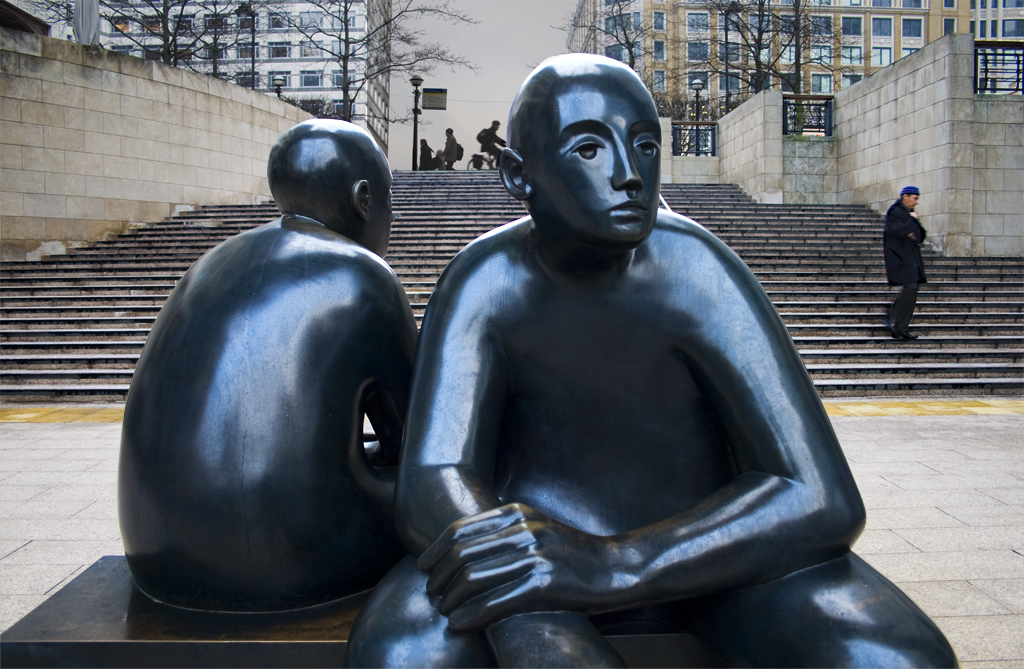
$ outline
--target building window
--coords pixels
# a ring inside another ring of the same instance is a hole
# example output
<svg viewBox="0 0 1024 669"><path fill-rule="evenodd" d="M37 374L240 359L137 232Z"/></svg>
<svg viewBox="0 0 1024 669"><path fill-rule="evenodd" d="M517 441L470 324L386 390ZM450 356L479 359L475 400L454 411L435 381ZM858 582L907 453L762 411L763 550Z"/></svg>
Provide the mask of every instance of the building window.
<svg viewBox="0 0 1024 669"><path fill-rule="evenodd" d="M892 37L892 18L872 18L872 35L876 37Z"/></svg>
<svg viewBox="0 0 1024 669"><path fill-rule="evenodd" d="M321 73L317 71L302 71L300 74L300 83L301 87L321 87Z"/></svg>
<svg viewBox="0 0 1024 669"><path fill-rule="evenodd" d="M253 56L253 49L251 45L237 47L239 48L237 50L238 58L241 59L250 60Z"/></svg>
<svg viewBox="0 0 1024 669"><path fill-rule="evenodd" d="M892 0L872 0L872 7L892 7Z"/></svg>
<svg viewBox="0 0 1024 669"><path fill-rule="evenodd" d="M1003 0L1003 8L1024 8L1024 0Z"/></svg>
<svg viewBox="0 0 1024 669"><path fill-rule="evenodd" d="M251 31L255 26L255 17L251 16L240 16L238 20L239 21L238 26L240 30L244 30Z"/></svg>
<svg viewBox="0 0 1024 669"><path fill-rule="evenodd" d="M234 80L237 85L247 88L252 88L253 81L253 77L252 73L246 72L248 73L240 73L235 75Z"/></svg>
<svg viewBox="0 0 1024 669"><path fill-rule="evenodd" d="M708 59L708 42L686 42L686 60L707 61Z"/></svg>
<svg viewBox="0 0 1024 669"><path fill-rule="evenodd" d="M859 46L847 46L841 48L841 59L843 65L863 65L863 49Z"/></svg>
<svg viewBox="0 0 1024 669"><path fill-rule="evenodd" d="M653 56L655 61L666 61L665 41L655 40L653 44Z"/></svg>
<svg viewBox="0 0 1024 669"><path fill-rule="evenodd" d="M811 16L813 36L818 37L832 36L832 17L828 16Z"/></svg>
<svg viewBox="0 0 1024 669"><path fill-rule="evenodd" d="M740 89L740 79L738 75L729 74L727 77L724 73L719 75L719 87L720 91L738 92Z"/></svg>
<svg viewBox="0 0 1024 669"><path fill-rule="evenodd" d="M706 13L691 13L693 12L687 14L687 31L692 33L693 32L704 33L709 32L709 15Z"/></svg>
<svg viewBox="0 0 1024 669"><path fill-rule="evenodd" d="M111 25L117 32L124 33L129 33L131 30L131 22L127 17L119 16L111 19Z"/></svg>
<svg viewBox="0 0 1024 669"><path fill-rule="evenodd" d="M614 45L610 45L605 48L605 56L612 59L621 61L625 59L623 57L624 49L625 48L620 45L616 44Z"/></svg>
<svg viewBox="0 0 1024 669"><path fill-rule="evenodd" d="M269 43L269 57L272 59L289 58L290 54L290 48L288 43Z"/></svg>
<svg viewBox="0 0 1024 669"><path fill-rule="evenodd" d="M982 20L979 23L979 29L978 36L981 38L986 38L987 22L988 21Z"/></svg>
<svg viewBox="0 0 1024 669"><path fill-rule="evenodd" d="M919 9L923 8L923 0L903 0L902 4L903 8L908 8Z"/></svg>
<svg viewBox="0 0 1024 669"><path fill-rule="evenodd" d="M956 19L950 18L944 18L943 21L943 35L947 35L952 34L956 32Z"/></svg>
<svg viewBox="0 0 1024 669"><path fill-rule="evenodd" d="M906 57L912 54L918 50L917 48L903 48L901 52L901 57Z"/></svg>
<svg viewBox="0 0 1024 669"><path fill-rule="evenodd" d="M918 38L922 38L922 25L923 21L920 19L910 19L904 18L902 21L902 37Z"/></svg>
<svg viewBox="0 0 1024 669"><path fill-rule="evenodd" d="M810 49L810 54L811 62L826 65L831 64L833 60L833 51L831 45L813 45Z"/></svg>
<svg viewBox="0 0 1024 669"><path fill-rule="evenodd" d="M854 84L862 80L863 76L858 74L848 74L842 76L842 87L845 88Z"/></svg>
<svg viewBox="0 0 1024 669"><path fill-rule="evenodd" d="M201 49L199 57L206 60L213 60L215 59L220 60L224 58L225 54L225 50L211 47L206 47Z"/></svg>
<svg viewBox="0 0 1024 669"><path fill-rule="evenodd" d="M340 71L336 71L331 74L331 79L334 88L344 88L344 77ZM348 73L348 82L350 89L355 81L355 73Z"/></svg>
<svg viewBox="0 0 1024 669"><path fill-rule="evenodd" d="M726 43L723 42L718 44L718 57L720 61L736 62L739 60L740 52L740 45L732 42Z"/></svg>
<svg viewBox="0 0 1024 669"><path fill-rule="evenodd" d="M811 74L811 92L818 94L831 94L833 80L831 75L827 74Z"/></svg>
<svg viewBox="0 0 1024 669"><path fill-rule="evenodd" d="M110 49L112 51L123 55L130 56L132 50L131 46L111 46Z"/></svg>
<svg viewBox="0 0 1024 669"><path fill-rule="evenodd" d="M275 13L271 13L269 19L269 25L271 30L279 30L288 28L288 23L286 15Z"/></svg>
<svg viewBox="0 0 1024 669"><path fill-rule="evenodd" d="M872 66L881 67L891 65L892 61L892 49L888 47L872 47Z"/></svg>
<svg viewBox="0 0 1024 669"><path fill-rule="evenodd" d="M665 31L665 12L661 11L653 12L653 29L657 31Z"/></svg>
<svg viewBox="0 0 1024 669"><path fill-rule="evenodd" d="M321 25L322 13L320 12L300 12L299 17L299 27L305 29L319 29Z"/></svg>
<svg viewBox="0 0 1024 669"><path fill-rule="evenodd" d="M854 6L858 7L861 6L861 0L849 0L849 6Z"/></svg>
<svg viewBox="0 0 1024 669"><path fill-rule="evenodd" d="M283 79L284 83L282 84L282 88L290 88L290 72L284 71L273 71L267 73L267 85L268 89L274 89L275 87L273 82L274 78L279 77Z"/></svg>
<svg viewBox="0 0 1024 669"><path fill-rule="evenodd" d="M687 87L690 87L694 81L701 81L706 91L708 88L710 78L708 71L692 71L687 74Z"/></svg>
<svg viewBox="0 0 1024 669"><path fill-rule="evenodd" d="M944 5L943 3L944 8L949 9L955 9L956 7L956 0L944 0Z"/></svg>
<svg viewBox="0 0 1024 669"><path fill-rule="evenodd" d="M162 23L160 18L156 17L147 17L143 19L143 26L145 30L151 33L160 33L162 30Z"/></svg>
<svg viewBox="0 0 1024 669"><path fill-rule="evenodd" d="M303 58L315 58L320 56L323 52L317 43L311 40L305 40L300 43L300 56Z"/></svg>
<svg viewBox="0 0 1024 669"><path fill-rule="evenodd" d="M655 70L653 78L653 86L655 91L662 92L666 90L666 78L664 70Z"/></svg>
<svg viewBox="0 0 1024 669"><path fill-rule="evenodd" d="M863 25L861 17L842 17L841 22L843 36L862 36L863 32Z"/></svg>
<svg viewBox="0 0 1024 669"><path fill-rule="evenodd" d="M1024 37L1024 20L1020 19L1003 20L1003 37Z"/></svg>
<svg viewBox="0 0 1024 669"><path fill-rule="evenodd" d="M793 63L795 60L795 50L794 45L788 45L783 47L782 48L780 54L780 60L787 63Z"/></svg>
<svg viewBox="0 0 1024 669"><path fill-rule="evenodd" d="M206 17L204 20L205 29L208 31L222 31L227 29L228 23L226 17L220 16L214 16L210 17Z"/></svg>

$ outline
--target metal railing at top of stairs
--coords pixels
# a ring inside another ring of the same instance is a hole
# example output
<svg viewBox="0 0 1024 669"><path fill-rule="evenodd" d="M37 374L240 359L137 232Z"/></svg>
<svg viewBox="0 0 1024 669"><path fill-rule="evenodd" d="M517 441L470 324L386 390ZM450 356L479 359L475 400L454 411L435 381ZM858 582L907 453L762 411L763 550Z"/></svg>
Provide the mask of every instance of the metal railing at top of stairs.
<svg viewBox="0 0 1024 669"><path fill-rule="evenodd" d="M975 41L975 94L1024 94L1024 42L1016 41Z"/></svg>
<svg viewBox="0 0 1024 669"><path fill-rule="evenodd" d="M832 125L833 95L807 95L783 94L783 135L832 136Z"/></svg>

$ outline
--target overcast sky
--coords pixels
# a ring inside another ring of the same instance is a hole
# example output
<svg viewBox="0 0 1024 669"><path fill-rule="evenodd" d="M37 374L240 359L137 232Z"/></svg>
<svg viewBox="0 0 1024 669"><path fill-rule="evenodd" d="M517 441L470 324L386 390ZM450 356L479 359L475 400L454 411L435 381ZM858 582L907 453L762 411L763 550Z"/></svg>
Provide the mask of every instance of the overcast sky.
<svg viewBox="0 0 1024 669"><path fill-rule="evenodd" d="M459 69L453 72L444 67L437 67L432 74L422 74L425 88L448 88L447 111L425 110L421 116L420 139L425 138L434 150L444 148L444 129L451 126L459 143L463 145L466 158L480 150L474 136L494 120L500 120L502 138L513 98L522 82L534 66L549 56L565 53L566 32L556 28L575 7L577 0L455 0L453 4L480 23L473 25L424 22L426 40L444 44L473 62L478 70ZM412 162L412 124L390 124L389 159L392 169L409 170ZM391 80L391 102L396 114L402 115L412 107L412 87L404 77ZM456 169L465 169L465 159L456 164Z"/></svg>

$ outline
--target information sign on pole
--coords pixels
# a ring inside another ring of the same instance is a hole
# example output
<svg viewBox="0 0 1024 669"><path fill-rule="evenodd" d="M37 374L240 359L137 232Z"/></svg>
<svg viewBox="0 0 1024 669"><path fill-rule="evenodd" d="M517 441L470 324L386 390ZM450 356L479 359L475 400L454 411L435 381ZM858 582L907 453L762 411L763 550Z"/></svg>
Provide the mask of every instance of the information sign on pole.
<svg viewBox="0 0 1024 669"><path fill-rule="evenodd" d="M422 96L422 110L446 110L447 93L447 89L441 88L424 88Z"/></svg>

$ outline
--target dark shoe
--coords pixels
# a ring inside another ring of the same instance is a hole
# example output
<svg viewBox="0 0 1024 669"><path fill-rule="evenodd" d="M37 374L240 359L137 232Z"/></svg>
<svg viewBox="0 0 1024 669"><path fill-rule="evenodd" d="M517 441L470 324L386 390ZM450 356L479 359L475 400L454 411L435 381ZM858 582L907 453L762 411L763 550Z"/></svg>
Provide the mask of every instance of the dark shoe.
<svg viewBox="0 0 1024 669"><path fill-rule="evenodd" d="M907 332L900 333L893 329L892 332L892 337L899 341L912 341L918 339L918 335Z"/></svg>
<svg viewBox="0 0 1024 669"><path fill-rule="evenodd" d="M901 339L908 340L915 340L919 338L919 336L908 331L908 332L903 333Z"/></svg>

